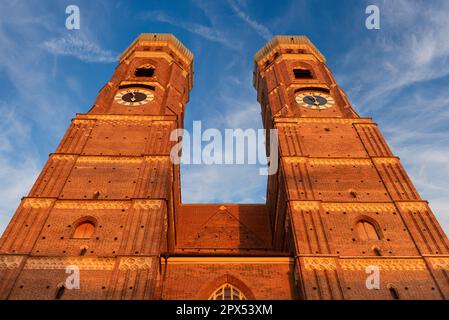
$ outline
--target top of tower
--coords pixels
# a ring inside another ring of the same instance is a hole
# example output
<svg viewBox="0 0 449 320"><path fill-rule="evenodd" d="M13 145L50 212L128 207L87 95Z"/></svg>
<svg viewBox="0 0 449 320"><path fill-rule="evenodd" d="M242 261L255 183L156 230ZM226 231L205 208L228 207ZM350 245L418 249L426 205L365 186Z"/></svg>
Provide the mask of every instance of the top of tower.
<svg viewBox="0 0 449 320"><path fill-rule="evenodd" d="M126 58L136 45L139 42L158 42L173 46L190 64L193 60L193 53L184 46L174 35L170 34L142 33L134 40L122 54L120 58L120 62L121 61Z"/></svg>
<svg viewBox="0 0 449 320"><path fill-rule="evenodd" d="M254 59L257 65L263 58L278 46L283 46L287 47L291 46L294 47L303 46L308 48L312 51L310 53L314 55L318 60L322 62L326 62L324 55L319 51L309 39L308 37L304 36L295 36L279 35L275 36L255 54Z"/></svg>

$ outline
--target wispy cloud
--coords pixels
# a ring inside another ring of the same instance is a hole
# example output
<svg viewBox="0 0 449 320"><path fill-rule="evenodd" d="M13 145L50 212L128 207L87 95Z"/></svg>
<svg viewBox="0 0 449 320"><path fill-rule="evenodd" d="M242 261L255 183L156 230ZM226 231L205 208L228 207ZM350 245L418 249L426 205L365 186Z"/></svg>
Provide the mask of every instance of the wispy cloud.
<svg viewBox="0 0 449 320"><path fill-rule="evenodd" d="M0 178L2 181L2 188L0 188L0 196L2 200L0 207L0 235L2 234L14 211L18 206L20 202L20 198L24 190L29 190L32 185L32 181L37 177L38 169L36 163L33 159L27 159L18 163L11 163L7 161L2 157L0 157Z"/></svg>
<svg viewBox="0 0 449 320"><path fill-rule="evenodd" d="M20 202L20 198L26 195L36 178L48 154L61 136L70 118L80 106L80 97L69 89L77 84L68 76L62 81L54 77L58 74L58 66L55 58L48 53L71 55L84 61L104 62L111 59L113 53L103 50L91 40L86 22L82 36L77 32L79 38L64 35L67 31L62 20L58 19L58 6L16 1L0 3L0 41L2 49L0 53L0 76L2 80L2 94L0 98L0 167L0 234ZM62 8L59 17L64 17L64 8Z"/></svg>
<svg viewBox="0 0 449 320"><path fill-rule="evenodd" d="M43 47L48 51L55 55L70 56L74 57L82 61L88 62L111 63L117 62L119 56L118 54L102 48L96 43L84 37L80 37L78 32L77 35L69 34L59 38L55 38L44 42Z"/></svg>
<svg viewBox="0 0 449 320"><path fill-rule="evenodd" d="M252 166L236 165L227 166L221 165L191 165L183 167L183 174L181 180L183 187L184 185L182 196L183 202L188 203L265 203L265 194L266 176L262 176L258 175L258 168L256 165Z"/></svg>
<svg viewBox="0 0 449 320"><path fill-rule="evenodd" d="M348 86L352 91L349 92L360 106L361 111L375 110L379 106L378 99L390 94L396 93L416 83L438 79L449 75L449 39L447 35L449 31L449 21L446 16L449 11L449 3L445 1L437 1L433 2L397 0L395 1L381 1L379 5L381 9L382 27L380 31L366 31L365 41L350 50L343 61L341 70L352 70L341 77L343 84Z"/></svg>
<svg viewBox="0 0 449 320"><path fill-rule="evenodd" d="M237 16L250 26L256 33L266 40L270 40L273 36L269 29L260 23L253 19L246 13L241 9L236 1L232 0L228 0L228 2L233 11L237 14Z"/></svg>
<svg viewBox="0 0 449 320"><path fill-rule="evenodd" d="M443 79L449 79L449 20L446 18L449 12L449 3L445 1L409 1L403 0L387 1L378 1L381 12L381 31L364 31L362 40L357 47L352 47L338 66L336 77L347 91L351 100L362 115L372 115L381 128L393 150L401 159L422 197L430 201L431 206L445 230L449 232L449 200L449 190L446 185L449 180L449 142L449 128L447 124L449 119L449 101Z"/></svg>
<svg viewBox="0 0 449 320"><path fill-rule="evenodd" d="M188 22L173 18L163 12L159 11L150 11L142 14L141 17L146 19L150 19L169 24L183 29L189 32L200 36L207 40L214 42L219 43L227 47L235 50L239 49L238 43L230 39L227 34L221 31L215 27L211 27L196 23Z"/></svg>

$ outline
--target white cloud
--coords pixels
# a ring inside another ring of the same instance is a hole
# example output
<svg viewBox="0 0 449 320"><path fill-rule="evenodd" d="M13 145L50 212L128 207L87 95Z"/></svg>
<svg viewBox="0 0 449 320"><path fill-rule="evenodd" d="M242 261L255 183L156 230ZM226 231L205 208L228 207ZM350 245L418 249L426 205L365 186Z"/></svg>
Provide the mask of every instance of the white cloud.
<svg viewBox="0 0 449 320"><path fill-rule="evenodd" d="M9 163L4 157L0 156L0 182L1 180L0 197L2 200L0 203L0 234L2 234L8 223L14 213L20 202L21 197L26 196L26 191L30 190L32 185L38 174L38 170L35 159L26 159L16 163Z"/></svg>
<svg viewBox="0 0 449 320"><path fill-rule="evenodd" d="M27 194L36 178L46 156L50 151L48 143L56 143L66 128L70 118L79 107L77 96L64 88L75 88L76 84L73 80L66 79L67 83L54 78L57 73L56 59L52 58L44 48L43 44L48 38L61 39L61 34L68 31L64 28L62 33L58 33L64 25L61 21L61 28L57 25L60 21L51 14L53 8L45 7L45 4L14 2L1 2L0 7L0 41L2 49L0 53L0 70L5 94L0 97L0 169L0 233L5 227L20 202L20 198ZM65 54L69 49L65 45L71 46L81 58L94 61L109 59L108 53L92 42L77 42L75 38L68 37L66 42L56 40L47 42L47 50L54 49L54 53ZM82 39L91 39L91 36L83 36ZM55 97L55 89L57 89L57 101ZM37 146L35 139L41 140ZM60 15L64 15L63 9Z"/></svg>
<svg viewBox="0 0 449 320"><path fill-rule="evenodd" d="M43 47L48 51L55 55L70 56L74 57L82 61L89 62L110 63L114 63L118 61L119 56L118 54L102 48L96 43L82 36L77 32L76 35L68 34L62 37L49 40L43 43Z"/></svg>
<svg viewBox="0 0 449 320"><path fill-rule="evenodd" d="M218 166L213 165L209 166L203 165L191 165L182 168L183 174L181 180L183 186L182 201L185 203L265 203L265 195L266 177L258 175L258 166L248 166L238 165L226 166L222 165Z"/></svg>
<svg viewBox="0 0 449 320"><path fill-rule="evenodd" d="M347 91L350 99L361 115L374 116L374 120L378 123L394 153L400 156L403 164L422 197L428 200L437 218L449 234L449 224L447 216L449 209L449 182L449 125L449 100L447 96L447 86L442 86L443 80L449 77L449 22L449 3L445 1L408 1L404 0L386 1L379 1L382 22L380 31L364 31L364 39L349 51L337 66L336 79Z"/></svg>
<svg viewBox="0 0 449 320"><path fill-rule="evenodd" d="M416 83L434 80L449 75L449 20L447 16L449 9L449 3L445 1L426 2L418 1L394 0L396 1L381 1L381 16L382 22L380 31L366 31L365 41L350 50L344 59L339 72L345 72L340 77L340 84L351 88L347 91L359 105L359 109L366 112L379 109L379 99L398 92Z"/></svg>

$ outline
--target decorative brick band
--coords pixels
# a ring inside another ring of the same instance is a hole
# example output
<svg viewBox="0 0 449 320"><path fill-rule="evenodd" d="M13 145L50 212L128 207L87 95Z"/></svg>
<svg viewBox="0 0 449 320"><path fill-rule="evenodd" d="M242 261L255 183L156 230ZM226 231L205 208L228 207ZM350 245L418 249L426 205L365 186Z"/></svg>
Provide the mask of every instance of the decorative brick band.
<svg viewBox="0 0 449 320"><path fill-rule="evenodd" d="M378 259L340 259L339 262L340 265L343 270L356 270L365 271L368 266L376 266L380 268L380 270L393 271L419 271L426 270L426 265L423 259L386 259L380 258Z"/></svg>
<svg viewBox="0 0 449 320"><path fill-rule="evenodd" d="M376 124L371 122L373 121L368 118L349 119L337 118L324 118L326 117L320 118L288 118L276 117L275 120L276 126L293 126L297 127L297 124L304 123L320 123L343 124L347 124L368 125L372 125L376 126Z"/></svg>
<svg viewBox="0 0 449 320"><path fill-rule="evenodd" d="M300 157L302 156L297 157L293 157L289 156L291 157L282 157L282 160L286 162L288 164L302 164L307 162L307 158L305 157Z"/></svg>
<svg viewBox="0 0 449 320"><path fill-rule="evenodd" d="M334 258L322 257L307 257L302 259L303 262L306 270L308 271L312 271L316 270L320 271L327 270L336 270L337 266L336 262Z"/></svg>
<svg viewBox="0 0 449 320"><path fill-rule="evenodd" d="M138 115L117 115L97 114L81 114L80 117L73 120L79 121L96 120L112 120L135 121L163 121L176 122L176 117L170 116L160 116Z"/></svg>
<svg viewBox="0 0 449 320"><path fill-rule="evenodd" d="M293 201L292 204L294 210L315 210L319 209L319 202L315 201Z"/></svg>
<svg viewBox="0 0 449 320"><path fill-rule="evenodd" d="M403 210L418 211L427 211L428 209L427 202L421 202L396 202L396 204L399 208Z"/></svg>
<svg viewBox="0 0 449 320"><path fill-rule="evenodd" d="M27 198L23 200L23 204L22 204L24 208L32 208L34 209L49 208L55 200L54 199L42 198Z"/></svg>
<svg viewBox="0 0 449 320"><path fill-rule="evenodd" d="M372 160L377 164L396 164L400 163L400 162L399 158L395 157L373 157Z"/></svg>
<svg viewBox="0 0 449 320"><path fill-rule="evenodd" d="M152 263L153 265L154 258L148 257L128 257L124 258L121 258L119 266L119 270L150 270L152 267Z"/></svg>
<svg viewBox="0 0 449 320"><path fill-rule="evenodd" d="M77 161L77 163L139 163L143 162L144 158L142 157L118 157L98 156L80 156Z"/></svg>
<svg viewBox="0 0 449 320"><path fill-rule="evenodd" d="M14 269L19 267L23 260L23 256L19 256L5 255L1 256L0 254L0 270L9 270Z"/></svg>
<svg viewBox="0 0 449 320"><path fill-rule="evenodd" d="M77 124L90 123L92 124L95 120L96 119L72 119L72 124Z"/></svg>
<svg viewBox="0 0 449 320"><path fill-rule="evenodd" d="M306 271L312 271L316 270L320 271L327 270L331 271L336 270L338 264L343 270L350 271L365 271L368 266L376 266L385 271L419 271L426 270L426 265L423 259L408 259L404 258L396 259L385 258L373 259L365 259L349 258L337 259L329 257L306 257L302 258ZM445 269L449 269L449 258L436 258L435 263L436 268Z"/></svg>
<svg viewBox="0 0 449 320"><path fill-rule="evenodd" d="M86 210L109 209L128 209L131 205L131 201L96 201L86 200L72 201L58 200L53 208L60 209L79 209Z"/></svg>
<svg viewBox="0 0 449 320"><path fill-rule="evenodd" d="M342 165L347 166L369 166L373 165L370 159L354 158L350 159L346 158L312 158L300 156L285 156L281 158L288 164L295 163L306 163L311 165L340 166Z"/></svg>
<svg viewBox="0 0 449 320"><path fill-rule="evenodd" d="M312 165L357 165L368 166L372 165L372 163L370 159L345 159L341 158L337 159L326 159L310 158L307 162Z"/></svg>
<svg viewBox="0 0 449 320"><path fill-rule="evenodd" d="M392 212L396 210L396 209L393 203L322 203L323 209L327 211L350 212Z"/></svg>
<svg viewBox="0 0 449 320"><path fill-rule="evenodd" d="M159 200L135 200L133 204L133 208L138 209L160 209L161 207L161 201Z"/></svg>
<svg viewBox="0 0 449 320"><path fill-rule="evenodd" d="M354 126L355 125L358 127L377 127L377 125L376 124L371 122L372 123L366 123L354 122Z"/></svg>
<svg viewBox="0 0 449 320"><path fill-rule="evenodd" d="M151 127L154 129L159 130L167 128L175 127L175 122L173 121L163 120L155 122L156 121L138 120L112 120L100 119L95 122L98 124L122 125L131 125L129 124L137 125L146 126L151 124ZM89 120L84 120L87 121L91 121Z"/></svg>
<svg viewBox="0 0 449 320"><path fill-rule="evenodd" d="M103 258L81 257L32 257L28 258L25 264L24 269L35 270L65 270L69 265L73 265L78 266L80 270L113 270L114 268L116 259L112 258Z"/></svg>
<svg viewBox="0 0 449 320"><path fill-rule="evenodd" d="M51 158L54 160L68 161L75 160L77 156L76 155L60 154L51 154Z"/></svg>
<svg viewBox="0 0 449 320"><path fill-rule="evenodd" d="M164 157L162 156L150 156L132 157L128 157L120 156L116 157L106 156L81 156L77 158L77 163L123 163L127 164L134 163L141 163L145 161L151 162L152 161L156 161L161 162L169 160L169 156Z"/></svg>
<svg viewBox="0 0 449 320"><path fill-rule="evenodd" d="M449 270L449 258L447 257L443 257L445 258L430 258L428 259L433 268L437 270Z"/></svg>

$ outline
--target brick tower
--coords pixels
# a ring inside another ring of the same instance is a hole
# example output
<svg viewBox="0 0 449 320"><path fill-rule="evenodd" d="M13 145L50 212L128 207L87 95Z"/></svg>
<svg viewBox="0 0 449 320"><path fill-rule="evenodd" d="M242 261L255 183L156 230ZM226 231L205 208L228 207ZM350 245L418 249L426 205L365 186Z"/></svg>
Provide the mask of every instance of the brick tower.
<svg viewBox="0 0 449 320"><path fill-rule="evenodd" d="M268 179L267 204L181 204L179 165L171 163L170 152L175 142L169 140L172 130L183 127L183 116L193 81L193 56L173 35L142 34L123 54L111 80L103 87L90 111L76 116L56 151L52 154L28 196L24 198L0 241L0 299L418 299L449 299L449 243L427 204L419 196L397 158L393 156L372 120L358 116L328 70L323 55L304 37L275 37L255 55L254 81L266 129L277 129L279 138L279 171ZM380 274L380 289L367 289L367 269ZM67 281L79 269L79 288L71 288Z"/></svg>
<svg viewBox="0 0 449 320"><path fill-rule="evenodd" d="M263 123L266 129L277 128L279 137L280 170L277 175L270 176L268 184L267 203L272 228L274 249L294 252L299 297L307 299L419 299L449 299L449 242L426 202L421 199L397 157L393 155L376 126L370 118L360 118L351 106L345 94L337 84L327 66L325 58L305 36L276 36L255 55L254 83L262 110ZM368 266L377 267L380 272L380 290L368 290L366 284Z"/></svg>
<svg viewBox="0 0 449 320"><path fill-rule="evenodd" d="M124 52L111 80L101 89L93 106L87 114L77 114L55 153L51 154L47 163L28 196L24 198L0 241L1 265L0 299L52 299L56 297L67 299L156 299L160 296L159 265L161 252L167 252L173 245L173 202L179 189L176 174L169 155L171 149L170 132L183 124L184 107L188 100L192 84L193 55L173 35L143 34ZM77 265L80 271L80 290L66 290L62 287L65 282L67 265Z"/></svg>

